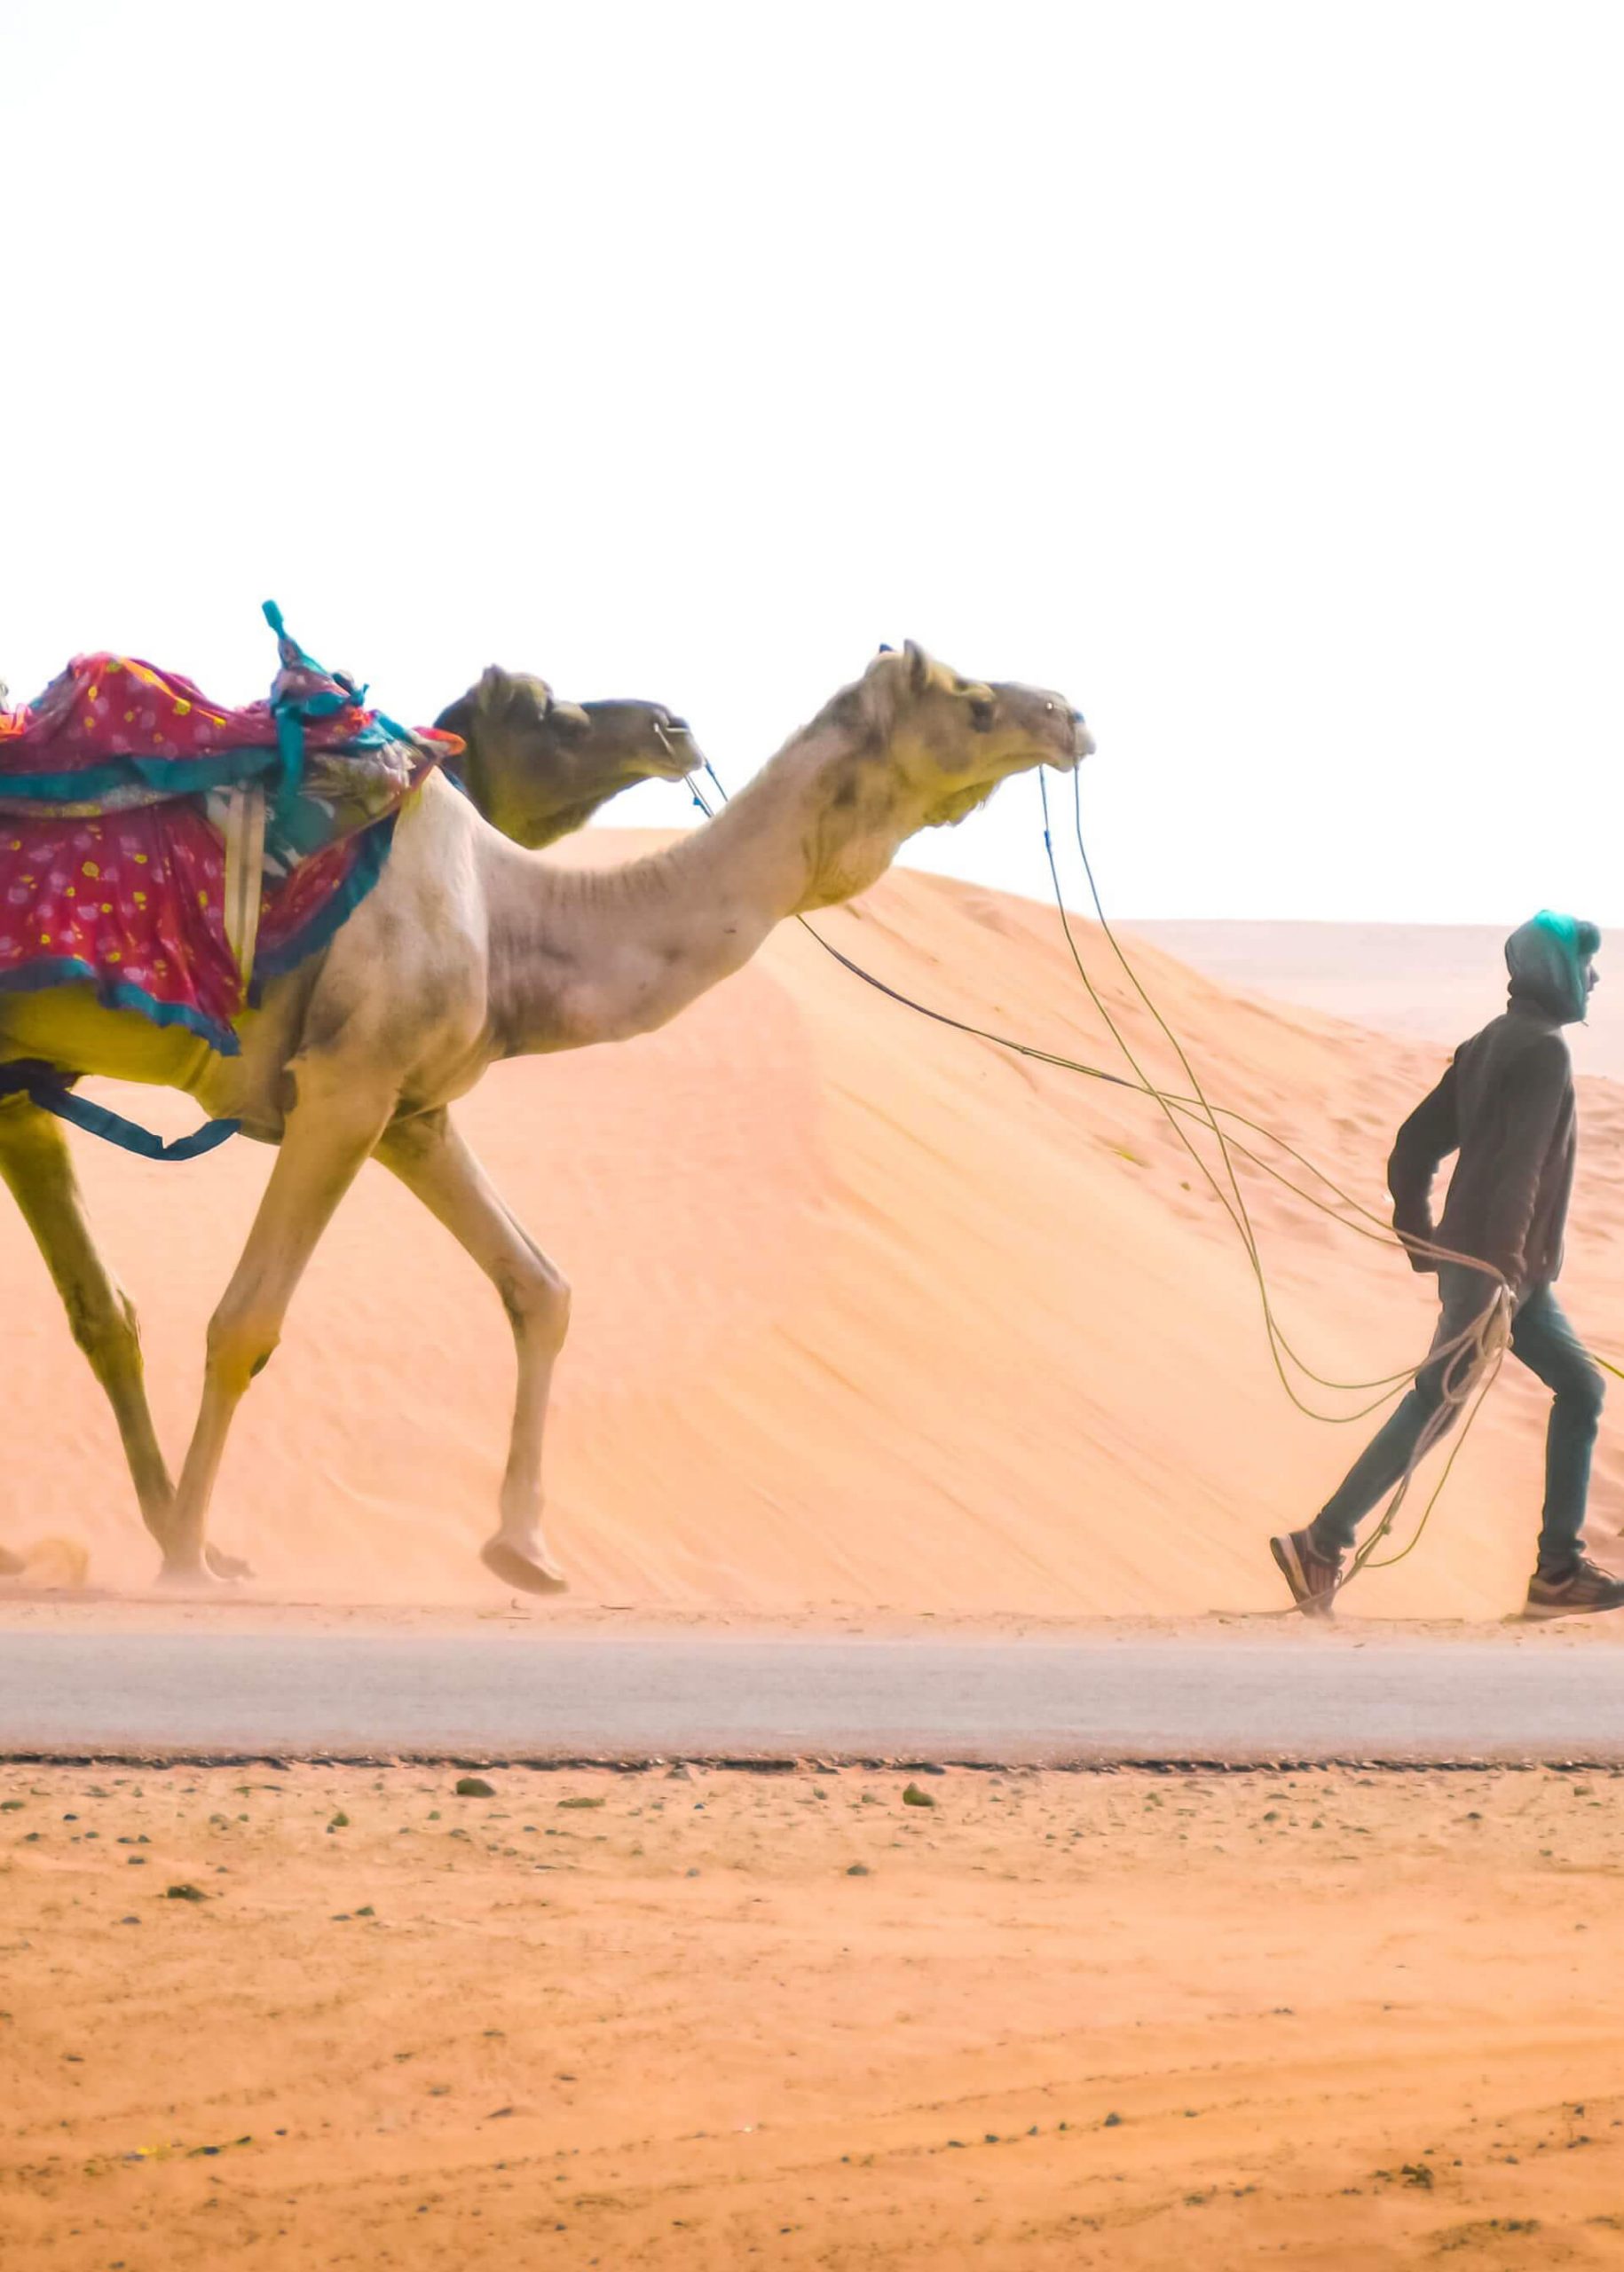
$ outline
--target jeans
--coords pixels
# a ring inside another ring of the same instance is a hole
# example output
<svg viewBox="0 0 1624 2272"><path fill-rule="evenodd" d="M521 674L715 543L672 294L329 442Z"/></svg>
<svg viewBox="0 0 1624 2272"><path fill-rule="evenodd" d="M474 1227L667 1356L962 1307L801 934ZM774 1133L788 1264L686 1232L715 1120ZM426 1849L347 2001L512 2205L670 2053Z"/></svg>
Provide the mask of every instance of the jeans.
<svg viewBox="0 0 1624 2272"><path fill-rule="evenodd" d="M1560 1576L1571 1569L1581 1550L1591 1460L1604 1396L1604 1377L1586 1353L1547 1283L1533 1289L1516 1310L1510 1333L1510 1351L1554 1392L1547 1439L1546 1487L1538 1557L1541 1571ZM1328 1559L1352 1546L1358 1524L1398 1485L1442 1400L1450 1360L1430 1357L1406 1395L1311 1526L1311 1542ZM1431 1349L1436 1352L1480 1318L1488 1300L1489 1281L1477 1271L1444 1265L1439 1274L1442 1310ZM1463 1370L1457 1364L1453 1377L1458 1387Z"/></svg>

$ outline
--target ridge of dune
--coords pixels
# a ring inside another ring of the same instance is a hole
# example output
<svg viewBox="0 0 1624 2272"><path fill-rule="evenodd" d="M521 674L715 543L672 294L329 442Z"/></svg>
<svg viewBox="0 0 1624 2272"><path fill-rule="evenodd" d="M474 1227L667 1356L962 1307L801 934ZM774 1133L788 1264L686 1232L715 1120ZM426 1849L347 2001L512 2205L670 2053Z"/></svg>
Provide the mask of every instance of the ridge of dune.
<svg viewBox="0 0 1624 2272"><path fill-rule="evenodd" d="M791 925L752 964L657 1036L494 1069L458 1115L508 1201L574 1282L574 1327L557 1377L550 1459L550 1536L580 1599L729 1613L840 1607L963 1613L1185 1613L1280 1607L1266 1534L1313 1511L1370 1424L1322 1427L1293 1412L1273 1374L1253 1281L1232 1226L1151 1103L927 1023L860 984ZM281 1348L240 1411L217 1500L214 1535L252 1558L267 1595L498 1604L473 1550L493 1524L513 1380L501 1307L468 1259L382 1171L367 1167L327 1234L296 1298ZM1215 1097L1270 1124L1378 1211L1391 1131L1439 1069L1436 1047L1248 996L1136 943L1135 961ZM887 980L950 1012L1115 1069L1116 1054L1069 965L1052 909L924 874L896 870L857 903L817 919L827 936ZM138 1586L153 1570L111 1424L19 1216L0 1208L4 1353L13 1417L0 1541L63 1534L86 1547L99 1583ZM207 1322L269 1169L270 1153L243 1142L183 1167L142 1162L73 1140L104 1242L139 1309L160 1432L177 1458L193 1415ZM1478 1616L1513 1608L1526 1574L1539 1503L1541 1392L1510 1366L1495 1389L1418 1554L1362 1582L1349 1613ZM1246 1183L1280 1318L1320 1372L1358 1379L1389 1375L1424 1350L1433 1318L1429 1281L1254 1175ZM1585 1080L1586 1146L1565 1297L1599 1349L1624 1351L1624 1088ZM1162 1079L1178 1071L1090 925L1077 927L1091 969ZM1604 1425L1592 1540L1617 1532L1624 1465ZM641 832L596 830L559 849L572 862L612 863L659 840ZM132 1108L170 1132L196 1118L187 1100L139 1091Z"/></svg>
<svg viewBox="0 0 1624 2272"><path fill-rule="evenodd" d="M1503 1008L1506 981L1502 946L1521 917L1512 916L1498 926L1186 919L1134 922L1127 935L1151 944L1231 988L1329 1014L1448 1051ZM1611 935L1604 932L1599 986L1584 1027L1570 1033L1577 1068L1624 1080L1624 987L1615 982L1609 950Z"/></svg>

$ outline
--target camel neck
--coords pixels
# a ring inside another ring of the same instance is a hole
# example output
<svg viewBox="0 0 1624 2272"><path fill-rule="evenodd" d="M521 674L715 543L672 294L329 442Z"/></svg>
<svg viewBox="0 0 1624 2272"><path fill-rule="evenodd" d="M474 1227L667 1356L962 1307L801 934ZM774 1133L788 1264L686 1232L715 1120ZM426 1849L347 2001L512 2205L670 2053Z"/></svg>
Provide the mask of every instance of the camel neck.
<svg viewBox="0 0 1624 2272"><path fill-rule="evenodd" d="M624 1038L658 1028L750 959L778 921L828 896L820 877L831 848L826 790L829 765L842 753L838 736L815 727L792 743L716 817L657 854L608 871L563 870L546 858L493 840L490 883L492 1019L505 1054L533 1053Z"/></svg>

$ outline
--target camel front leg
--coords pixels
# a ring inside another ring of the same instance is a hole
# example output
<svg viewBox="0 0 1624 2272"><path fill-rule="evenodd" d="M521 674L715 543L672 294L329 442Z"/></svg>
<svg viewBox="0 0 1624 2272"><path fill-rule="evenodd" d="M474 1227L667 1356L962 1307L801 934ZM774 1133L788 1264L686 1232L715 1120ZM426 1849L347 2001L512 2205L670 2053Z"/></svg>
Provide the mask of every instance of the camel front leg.
<svg viewBox="0 0 1624 2272"><path fill-rule="evenodd" d="M554 1366L568 1329L569 1288L558 1271L509 1212L444 1109L391 1126L378 1147L377 1156L433 1213L494 1283L511 1323L517 1361L517 1388L508 1461L501 1488L500 1527L481 1550L482 1560L504 1583L537 1595L565 1590L566 1582L548 1551L540 1529L543 1439Z"/></svg>
<svg viewBox="0 0 1624 2272"><path fill-rule="evenodd" d="M0 1176L10 1188L37 1243L67 1313L70 1329L108 1399L116 1420L143 1520L161 1546L167 1544L174 1489L158 1443L146 1397L138 1321L133 1306L103 1259L91 1230L61 1123L23 1097L12 1097L0 1106ZM0 1574L11 1558L0 1554Z"/></svg>
<svg viewBox="0 0 1624 2272"><path fill-rule="evenodd" d="M395 1100L347 1067L321 1059L299 1061L296 1103L287 1120L276 1163L236 1269L209 1325L203 1392L198 1418L178 1484L162 1567L166 1581L187 1581L201 1576L208 1511L233 1416L251 1380L263 1369L275 1348L291 1298L323 1231L388 1120Z"/></svg>

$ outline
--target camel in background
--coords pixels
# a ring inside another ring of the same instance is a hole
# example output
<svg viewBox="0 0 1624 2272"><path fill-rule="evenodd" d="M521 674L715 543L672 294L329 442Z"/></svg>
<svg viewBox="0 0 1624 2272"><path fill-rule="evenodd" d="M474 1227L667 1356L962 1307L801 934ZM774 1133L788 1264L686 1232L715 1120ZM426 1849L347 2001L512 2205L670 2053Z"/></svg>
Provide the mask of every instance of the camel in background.
<svg viewBox="0 0 1624 2272"><path fill-rule="evenodd" d="M1069 770L1093 748L1082 718L1058 695L1014 684L967 681L913 647L884 652L795 735L717 817L664 850L609 872L567 872L505 838L448 784L433 778L399 823L384 876L319 958L267 985L262 1007L241 1017L235 1059L67 989L0 1000L0 1055L177 1085L280 1151L239 1265L210 1322L201 1406L177 1487L171 1495L154 1441L132 1447L125 1422L140 1369L134 1316L89 1242L55 1123L43 1120L59 1152L18 1178L14 1163L42 1134L28 1125L0 1148L0 1168L23 1203L85 1347L119 1414L142 1508L170 1580L201 1581L209 1506L236 1405L276 1347L289 1301L322 1231L365 1159L376 1156L446 1227L496 1285L513 1327L519 1377L497 1530L481 1550L485 1565L508 1586L542 1594L564 1585L541 1536L541 1453L552 1372L568 1326L568 1288L554 1266L508 1211L456 1131L449 1108L498 1060L617 1041L658 1028L750 959L777 922L863 891L918 830L960 821L1009 777L1046 762Z"/></svg>
<svg viewBox="0 0 1624 2272"><path fill-rule="evenodd" d="M466 754L448 766L485 817L505 835L529 848L541 848L584 825L605 801L643 779L679 780L705 763L686 722L657 703L625 700L575 704L558 700L543 680L492 667L469 691L440 714L434 724L463 738Z"/></svg>

